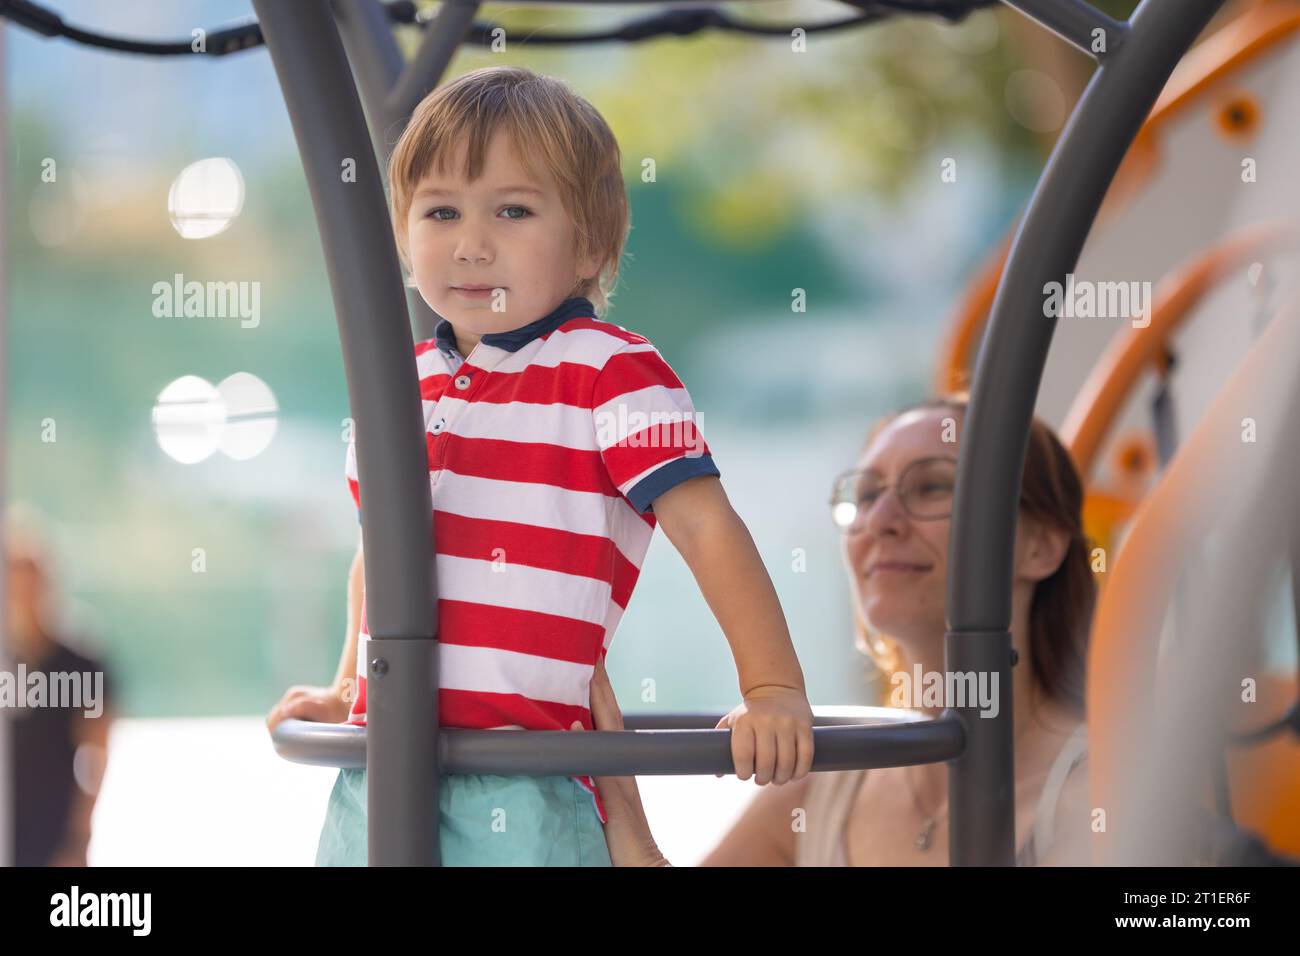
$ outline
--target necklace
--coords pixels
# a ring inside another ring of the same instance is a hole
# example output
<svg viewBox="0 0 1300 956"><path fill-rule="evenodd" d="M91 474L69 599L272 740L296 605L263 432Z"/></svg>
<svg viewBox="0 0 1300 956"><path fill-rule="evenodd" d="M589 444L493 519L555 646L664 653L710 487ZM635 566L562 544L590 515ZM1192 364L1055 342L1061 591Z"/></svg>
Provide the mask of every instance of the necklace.
<svg viewBox="0 0 1300 956"><path fill-rule="evenodd" d="M933 832L937 824L939 816L947 802L947 797L933 814L927 815L921 805L919 797L910 774L904 771L915 808L922 818L922 825L913 842L914 847L919 851L924 852L928 851L932 845Z"/></svg>
<svg viewBox="0 0 1300 956"><path fill-rule="evenodd" d="M907 772L911 767L903 769L915 808L922 819L922 825L913 842L914 847L921 852L926 852L931 848L933 841L933 833L937 825L939 818L948 803L947 796L933 814L926 814L921 805L919 795L913 782L911 774ZM1029 727L1030 722L1026 721L1025 726L1015 733L1013 740L1013 749L1018 748Z"/></svg>

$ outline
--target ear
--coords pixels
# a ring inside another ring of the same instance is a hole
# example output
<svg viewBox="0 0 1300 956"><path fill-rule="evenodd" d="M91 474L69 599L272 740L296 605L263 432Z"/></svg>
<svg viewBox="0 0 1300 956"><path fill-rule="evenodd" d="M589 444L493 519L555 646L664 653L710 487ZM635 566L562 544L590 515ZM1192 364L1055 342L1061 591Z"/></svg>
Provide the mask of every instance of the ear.
<svg viewBox="0 0 1300 956"><path fill-rule="evenodd" d="M602 264L597 255L593 254L580 258L578 265L578 273L580 278L585 281L593 279L598 275Z"/></svg>
<svg viewBox="0 0 1300 956"><path fill-rule="evenodd" d="M1018 546L1016 550L1016 578L1035 583L1051 576L1061 566L1069 546L1069 535L1064 529L1038 521L1021 519Z"/></svg>

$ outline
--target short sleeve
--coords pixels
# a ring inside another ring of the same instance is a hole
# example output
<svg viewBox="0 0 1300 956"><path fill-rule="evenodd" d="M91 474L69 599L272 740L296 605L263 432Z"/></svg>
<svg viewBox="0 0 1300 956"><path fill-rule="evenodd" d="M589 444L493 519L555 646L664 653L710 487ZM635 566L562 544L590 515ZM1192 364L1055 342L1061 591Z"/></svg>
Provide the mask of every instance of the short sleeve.
<svg viewBox="0 0 1300 956"><path fill-rule="evenodd" d="M360 524L359 480L358 476L355 437L349 437L345 461L345 478L350 495L358 512L358 520Z"/></svg>
<svg viewBox="0 0 1300 956"><path fill-rule="evenodd" d="M651 511L654 499L686 480L704 475L721 476L700 429L701 420L684 385L652 343L640 342L626 344L608 359L597 376L592 399L592 413L600 452L611 481L640 514Z"/></svg>

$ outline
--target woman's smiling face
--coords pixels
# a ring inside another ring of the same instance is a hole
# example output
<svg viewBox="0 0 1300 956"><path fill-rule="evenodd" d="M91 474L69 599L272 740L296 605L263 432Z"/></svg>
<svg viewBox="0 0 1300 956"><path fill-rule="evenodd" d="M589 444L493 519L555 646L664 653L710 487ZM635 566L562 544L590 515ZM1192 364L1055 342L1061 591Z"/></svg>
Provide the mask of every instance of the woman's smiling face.
<svg viewBox="0 0 1300 956"><path fill-rule="evenodd" d="M956 442L943 442L944 434L955 435L957 427L945 421L957 417L950 408L911 410L889 421L865 448L854 468L868 471L888 488L870 504L863 503L853 530L844 536L843 555L860 612L872 630L901 639L922 639L944 634L948 545L950 518L918 520L902 508L896 489L899 478L908 466L925 458L955 459L959 450Z"/></svg>
<svg viewBox="0 0 1300 956"><path fill-rule="evenodd" d="M487 146L483 173L473 184L463 178L466 144L449 156L446 176L431 168L416 186L408 215L407 236L413 278L428 306L462 332L474 336L517 329L549 313L573 292L580 280L595 277L598 264L577 256L576 228L562 204L555 181L540 162L534 170L520 162L507 130L497 130ZM467 290L475 285L483 291Z"/></svg>

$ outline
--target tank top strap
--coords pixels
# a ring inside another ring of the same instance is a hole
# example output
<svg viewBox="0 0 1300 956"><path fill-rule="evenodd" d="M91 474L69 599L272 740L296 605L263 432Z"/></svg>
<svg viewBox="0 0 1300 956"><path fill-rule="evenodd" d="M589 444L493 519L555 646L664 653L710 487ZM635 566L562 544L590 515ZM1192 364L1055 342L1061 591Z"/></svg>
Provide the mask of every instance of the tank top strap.
<svg viewBox="0 0 1300 956"><path fill-rule="evenodd" d="M805 799L805 831L795 835L795 866L825 867L830 866L849 866L843 840L848 818L861 784L868 770L853 770L814 773L809 776Z"/></svg>
<svg viewBox="0 0 1300 956"><path fill-rule="evenodd" d="M1081 725L1067 739L1049 770L1034 812L1033 828L1021 854L1017 859L1017 865L1031 866L1048 856L1054 841L1056 813L1061 794L1071 772L1084 761L1087 755L1087 725Z"/></svg>
<svg viewBox="0 0 1300 956"><path fill-rule="evenodd" d="M868 769L817 773L810 775L804 803L806 812L805 831L797 835L795 845L795 866L849 866L844 843L848 818ZM1054 840L1055 818L1060 796L1071 772L1083 762L1087 755L1086 725L1081 725L1066 741L1049 770L1037 803L1031 832L1016 858L1016 866L1033 866L1050 852Z"/></svg>

